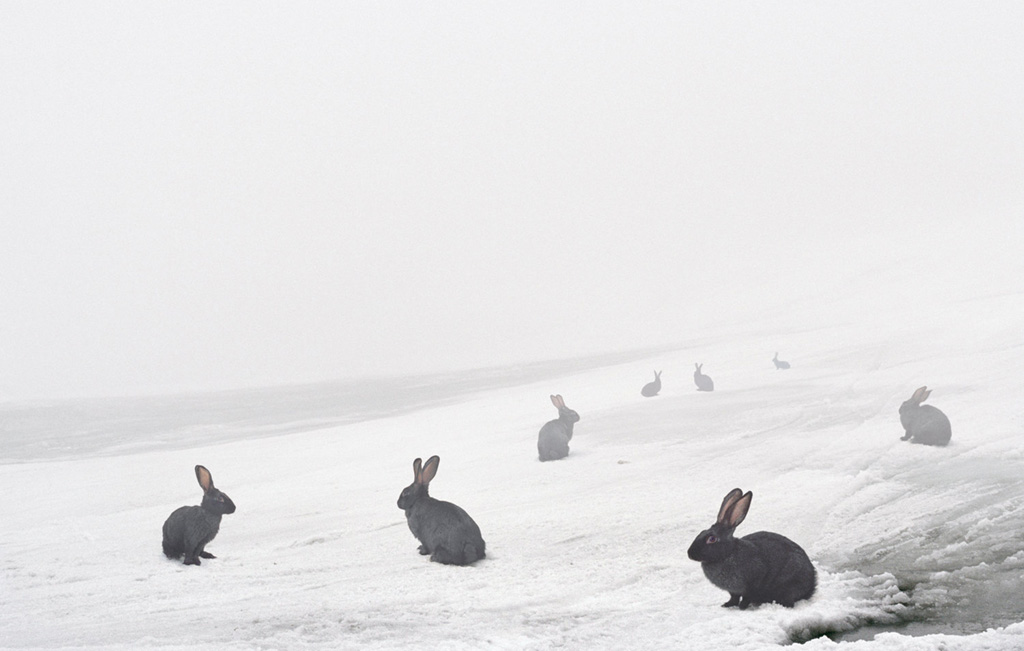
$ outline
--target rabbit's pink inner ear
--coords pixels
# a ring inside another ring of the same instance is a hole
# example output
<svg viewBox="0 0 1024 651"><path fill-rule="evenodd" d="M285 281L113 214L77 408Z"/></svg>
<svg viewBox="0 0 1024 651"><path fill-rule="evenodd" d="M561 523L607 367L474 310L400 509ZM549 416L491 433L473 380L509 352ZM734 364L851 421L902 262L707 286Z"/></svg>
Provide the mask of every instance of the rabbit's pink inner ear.
<svg viewBox="0 0 1024 651"><path fill-rule="evenodd" d="M550 399L553 405L557 407L559 406L558 403L558 398L557 396L552 394L550 397Z"/></svg>
<svg viewBox="0 0 1024 651"><path fill-rule="evenodd" d="M926 386L922 386L914 392L910 400L918 404L919 404L925 400L930 392L928 391Z"/></svg>
<svg viewBox="0 0 1024 651"><path fill-rule="evenodd" d="M752 499L752 492L748 492L735 502L730 508L726 517L728 526L733 527L737 527L745 518L749 509Z"/></svg>
<svg viewBox="0 0 1024 651"><path fill-rule="evenodd" d="M439 463L439 456L433 456L426 462L420 475L419 483L426 485L433 479L437 471Z"/></svg>
<svg viewBox="0 0 1024 651"><path fill-rule="evenodd" d="M418 482L420 478L421 470L421 465L422 461L420 458L416 458L413 463L414 473L414 482Z"/></svg>
<svg viewBox="0 0 1024 651"><path fill-rule="evenodd" d="M734 503L743 495L742 490L738 488L733 488L726 496L723 500L717 519L717 523L724 523L727 513Z"/></svg>
<svg viewBox="0 0 1024 651"><path fill-rule="evenodd" d="M204 467L198 464L195 468L197 479L204 492L209 492L213 486L212 477L209 471Z"/></svg>

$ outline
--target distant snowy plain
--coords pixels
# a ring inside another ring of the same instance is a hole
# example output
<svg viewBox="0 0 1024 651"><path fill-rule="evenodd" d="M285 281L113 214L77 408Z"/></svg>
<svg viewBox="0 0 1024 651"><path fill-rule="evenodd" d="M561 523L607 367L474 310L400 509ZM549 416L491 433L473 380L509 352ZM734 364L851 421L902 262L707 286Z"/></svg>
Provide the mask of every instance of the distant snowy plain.
<svg viewBox="0 0 1024 651"><path fill-rule="evenodd" d="M433 377L414 401L375 390L354 400L366 403L359 418L326 417L300 398L310 391L329 403L333 385L186 397L177 409L160 402L104 402L104 409L138 414L117 426L75 429L76 412L65 405L30 405L68 421L19 439L14 424L26 405L0 404L6 434L0 464L0 647L11 649L550 649L768 649L796 644L805 649L1024 649L1024 481L1024 406L1020 395L1024 365L1024 294L966 286L938 301L915 300L909 292L878 303L866 298L872 287L892 280L867 277L840 300L792 306L688 340L675 349L583 363L489 371L477 387ZM774 530L802 544L819 570L818 594L790 610L771 604L743 612L719 607L728 596L710 584L685 550L696 534L712 522L723 495L734 486L755 493L750 514L737 533ZM395 501L410 479L413 458L442 457L431 494L464 507L480 523L489 558L467 568L440 566L421 556ZM172 509L201 500L192 467L199 462L211 469L216 482L238 505L208 549L219 557L190 568L160 554L160 526ZM953 441L944 449L902 443L897 408L921 384L953 423ZM541 464L536 457L536 431L555 414L547 397L559 392L581 416L567 460ZM691 378L694 361L716 380L715 393L697 393ZM663 393L648 400L638 392L655 369L663 370ZM770 359L777 349L793 369L776 372ZM203 414L203 405L220 405L220 411L182 423L183 414ZM402 380L392 389L400 394L416 382Z"/></svg>

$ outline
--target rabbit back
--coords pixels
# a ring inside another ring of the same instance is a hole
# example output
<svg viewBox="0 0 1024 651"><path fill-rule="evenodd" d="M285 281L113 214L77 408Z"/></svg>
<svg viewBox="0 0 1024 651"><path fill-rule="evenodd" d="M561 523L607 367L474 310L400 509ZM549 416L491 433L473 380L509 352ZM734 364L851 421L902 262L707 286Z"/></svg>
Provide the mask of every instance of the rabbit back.
<svg viewBox="0 0 1024 651"><path fill-rule="evenodd" d="M947 416L939 409L931 405L911 405L900 408L900 419L906 433L904 438L908 438L914 443L938 446L947 445L951 439L951 424Z"/></svg>
<svg viewBox="0 0 1024 651"><path fill-rule="evenodd" d="M755 604L775 602L791 608L795 602L812 597L816 588L816 571L805 551L796 543L782 535L761 530L741 538L741 565L746 573L747 589L745 596L748 603Z"/></svg>
<svg viewBox="0 0 1024 651"><path fill-rule="evenodd" d="M569 442L572 438L573 432L572 424L559 419L547 422L541 429L538 438L538 452L541 461L546 461L564 458L569 454Z"/></svg>
<svg viewBox="0 0 1024 651"><path fill-rule="evenodd" d="M421 544L421 553L431 555L431 560L445 564L467 565L485 557L485 542L478 526L467 512L455 504L428 497L424 497L417 500L406 513L409 527L412 533Z"/></svg>
<svg viewBox="0 0 1024 651"><path fill-rule="evenodd" d="M741 608L772 602L791 608L796 602L813 596L816 586L816 571L804 550L797 544L784 536L772 532L760 531L732 541L724 558L712 561L706 560L700 563L704 574L712 584L730 593L732 599L724 605L737 605Z"/></svg>
<svg viewBox="0 0 1024 651"><path fill-rule="evenodd" d="M176 559L184 556L186 564L199 564L198 557L204 553L204 548L218 533L222 514L211 512L199 506L182 506L171 513L163 525L163 539L162 544L164 555L171 559Z"/></svg>

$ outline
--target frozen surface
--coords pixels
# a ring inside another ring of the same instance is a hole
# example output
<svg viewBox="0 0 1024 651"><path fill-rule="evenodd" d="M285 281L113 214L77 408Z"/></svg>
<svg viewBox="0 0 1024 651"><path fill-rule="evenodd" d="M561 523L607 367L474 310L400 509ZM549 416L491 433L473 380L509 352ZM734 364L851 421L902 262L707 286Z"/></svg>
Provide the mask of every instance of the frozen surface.
<svg viewBox="0 0 1024 651"><path fill-rule="evenodd" d="M304 406L295 387L192 397L175 410L174 399L107 401L96 434L83 434L81 413L59 413L54 405L3 405L6 450L0 472L0 644L4 648L243 649L527 648L763 649L798 643L809 649L1024 649L1024 606L1019 593L1024 561L1024 450L1021 370L1024 366L1022 294L1005 289L955 292L935 303L902 298L861 310L877 277L867 278L823 311L810 303L769 313L672 350L550 367L484 372L477 386L448 387L436 378L394 380L403 397L369 397L332 415ZM775 530L804 545L820 571L817 596L789 610L773 605L743 612L718 607L726 598L684 554L693 537L713 520L720 499L734 485L754 491L753 507L738 533ZM479 523L488 545L488 559L468 568L443 567L421 557L395 500L410 480L412 458L435 454L443 459L431 493L463 506ZM165 560L160 552L160 524L173 509L201 498L191 467L202 462L238 506L208 549L219 556L196 568ZM924 383L953 423L953 443L940 450L899 441L898 404ZM558 392L581 415L568 459L541 465L536 459L536 430L555 414L547 395ZM716 380L715 393L696 393L690 374L695 360ZM664 369L662 394L650 400L638 394L654 368ZM35 425L34 445L17 439L11 413ZM776 349L794 368L776 372L770 360ZM333 389L327 385L309 390L325 405ZM410 387L418 382L434 387L417 395ZM80 437L61 443L64 430Z"/></svg>

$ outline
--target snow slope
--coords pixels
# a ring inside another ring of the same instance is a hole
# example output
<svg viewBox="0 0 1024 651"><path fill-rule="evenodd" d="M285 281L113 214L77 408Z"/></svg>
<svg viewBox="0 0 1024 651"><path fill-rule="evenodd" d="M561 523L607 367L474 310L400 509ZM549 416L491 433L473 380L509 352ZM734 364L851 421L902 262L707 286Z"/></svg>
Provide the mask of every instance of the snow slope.
<svg viewBox="0 0 1024 651"><path fill-rule="evenodd" d="M808 302L692 339L677 350L532 381L514 381L368 420L243 439L206 430L203 443L183 449L165 437L149 444L0 464L0 640L2 648L207 649L574 648L767 649L799 642L805 649L1024 649L1024 606L1018 593L1024 561L1023 409L1020 400L1024 293L971 286L932 304L903 295L873 302L864 312L873 276L821 310ZM792 610L771 605L742 612L718 607L728 595L708 583L684 551L697 533L712 522L723 494L735 486L754 491L753 506L739 534L765 529L781 532L804 546L819 570L819 593ZM411 460L433 454L442 458L431 494L462 505L481 525L490 557L468 569L439 566L420 556L395 500L411 479ZM165 560L160 553L160 524L173 509L201 498L191 467L202 462L238 506L208 549L219 556L196 568ZM954 424L951 446L936 449L902 443L896 408L921 384ZM558 392L581 414L569 459L541 465L536 459L536 432L554 414L547 395ZM690 375L697 360L716 381L715 393L696 393ZM638 393L655 368L664 370L662 395L647 400ZM794 368L776 372L770 360L776 349ZM278 400L276 420L286 424L294 408Z"/></svg>

